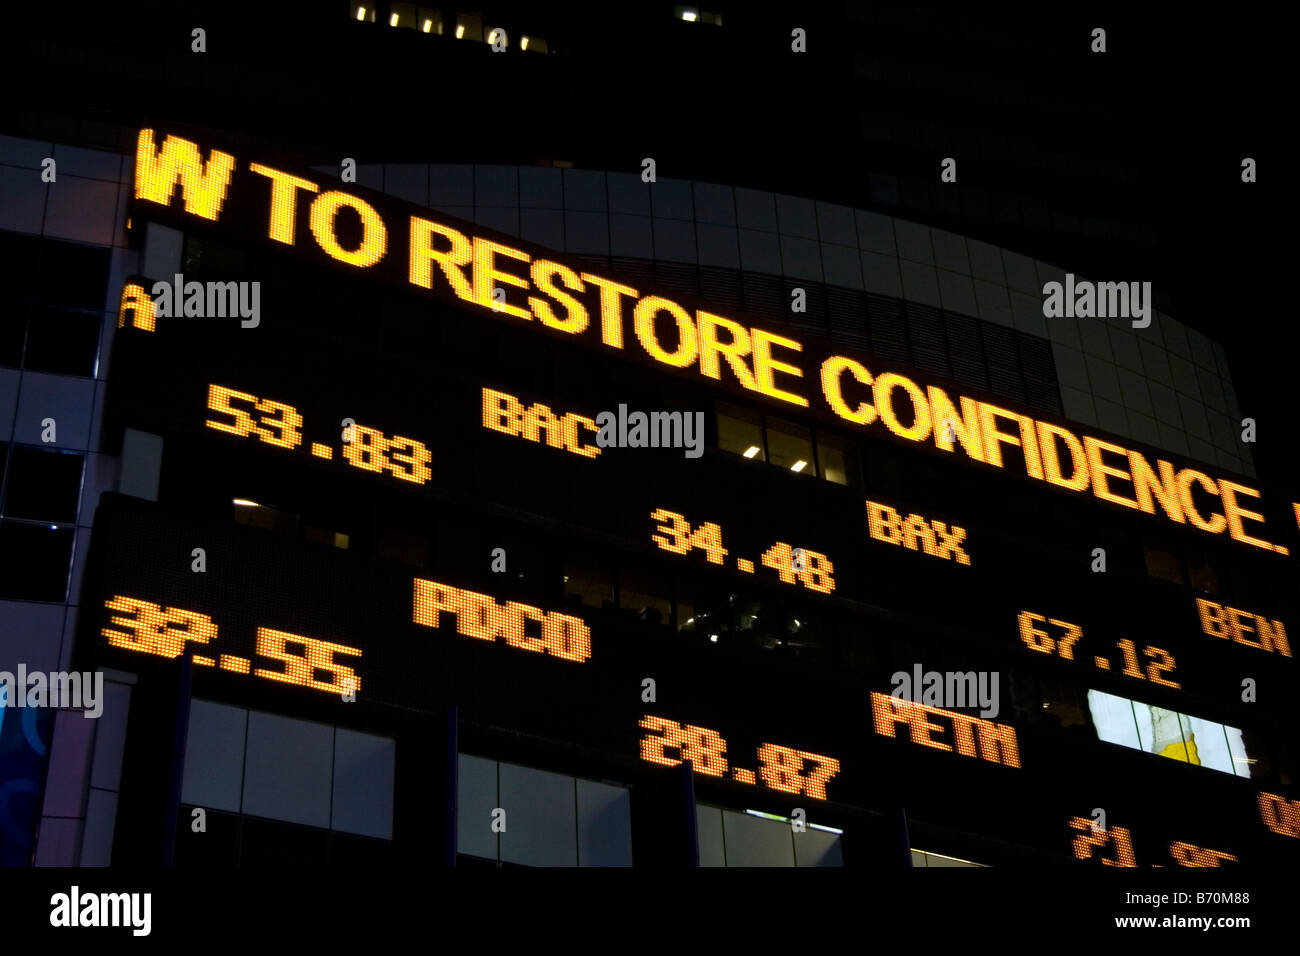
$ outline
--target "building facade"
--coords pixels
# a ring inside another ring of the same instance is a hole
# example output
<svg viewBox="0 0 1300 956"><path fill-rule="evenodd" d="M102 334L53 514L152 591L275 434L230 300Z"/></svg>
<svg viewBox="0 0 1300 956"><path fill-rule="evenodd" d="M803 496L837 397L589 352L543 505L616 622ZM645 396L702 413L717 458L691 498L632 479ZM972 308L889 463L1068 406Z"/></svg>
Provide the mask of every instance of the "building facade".
<svg viewBox="0 0 1300 956"><path fill-rule="evenodd" d="M467 163L319 161L333 144L234 136L200 117L131 123L121 116L66 143L32 138L32 121L0 139L0 223L10 287L22 290L1 346L0 558L6 566L0 672L104 672L101 715L74 706L3 708L7 864L456 862L462 865L1005 865L1080 860L1113 865L1267 863L1295 854L1291 564L1300 516L1283 490L1256 481L1224 348L1147 301L1151 319L1045 316L1045 287L1112 277L963 232L817 194L539 161ZM449 47L467 18L395 5L348 15L362 46L406 25ZM494 27L481 17L468 42L491 43Z"/></svg>

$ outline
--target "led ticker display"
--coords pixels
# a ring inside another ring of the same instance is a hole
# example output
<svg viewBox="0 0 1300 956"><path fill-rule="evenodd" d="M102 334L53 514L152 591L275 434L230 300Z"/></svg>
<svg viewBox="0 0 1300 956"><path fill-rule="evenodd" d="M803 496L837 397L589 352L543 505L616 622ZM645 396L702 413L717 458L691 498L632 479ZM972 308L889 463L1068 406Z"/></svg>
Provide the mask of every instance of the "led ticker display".
<svg viewBox="0 0 1300 956"><path fill-rule="evenodd" d="M1230 640L1243 645L1288 657L1292 656L1284 625L1281 620L1270 620L1262 615L1223 606L1203 598L1197 598L1196 603L1203 631L1208 636ZM1252 633L1258 634L1258 642L1246 636Z"/></svg>
<svg viewBox="0 0 1300 956"><path fill-rule="evenodd" d="M180 657L191 659L196 693L211 699L325 720L338 708L359 707L362 722L401 712L437 712L454 701L468 720L546 741L548 747L576 747L611 777L634 756L646 767L689 763L698 779L783 797L880 810L883 787L901 788L900 799L916 819L971 829L1069 855L1060 822L1085 798L1164 848L1178 841L1183 864L1209 861L1211 850L1251 861L1290 849L1300 831L1298 804L1273 793L1257 797L1265 782L1208 772L1192 806L1181 807L1168 762L1125 757L1122 749L1014 724L871 693L857 676L825 670L817 681L792 681L790 659L715 645L593 608L558 614L546 598L532 599L482 568L482 587L440 568L426 575L349 551L287 542L267 531L166 510L164 505L107 494L97 513L83 603L98 612L81 616L77 652L93 656L85 663L132 670L158 699L171 700ZM668 713L688 721L644 712L643 679L653 675ZM1202 765L1218 766L1207 723L1193 724ZM1110 790L1081 794L1059 782L1094 778ZM207 549L207 570L199 573L190 565L193 546ZM1062 626L1033 621L1057 642L1071 637ZM711 531L699 540L700 566L707 565ZM457 542L446 560L465 564ZM1110 843L1096 854L1117 858ZM1076 658L1088 635L1072 643ZM967 796L951 801L954 786Z"/></svg>
<svg viewBox="0 0 1300 956"><path fill-rule="evenodd" d="M1120 652L1120 658L1113 661L1111 657L1100 654L1088 655L1076 646L1083 636L1083 629L1078 625L1025 610L1019 614L1019 631L1023 645L1031 651L1084 665L1091 663L1096 670L1107 671L1114 669L1125 676L1174 689L1180 689L1182 684L1170 678L1176 666L1173 656L1164 649L1149 645L1138 648L1134 641L1122 638L1114 643Z"/></svg>
<svg viewBox="0 0 1300 956"><path fill-rule="evenodd" d="M570 452L575 455L587 458L596 458L602 450L598 444L582 444L581 428L594 433L599 431L593 419L573 413L557 414L544 404L534 403L526 405L510 394L483 387L482 392L483 400L482 423L484 428Z"/></svg>
<svg viewBox="0 0 1300 956"><path fill-rule="evenodd" d="M789 794L800 794L817 799L827 799L826 784L840 769L840 762L834 758L764 742L756 751L757 771L729 765L726 741L715 730L681 723L649 715L639 721L639 726L646 731L639 744L642 760L668 766L689 762L694 773L733 780L752 785L760 782L766 786Z"/></svg>
<svg viewBox="0 0 1300 956"><path fill-rule="evenodd" d="M1271 832L1296 839L1300 839L1300 800L1289 800L1276 794L1265 792L1259 792L1257 798L1261 821Z"/></svg>
<svg viewBox="0 0 1300 956"><path fill-rule="evenodd" d="M703 551L709 564L724 565L729 552L722 546L722 531L718 524L706 522L693 529L685 516L660 508L650 514L651 521L659 522L651 538L659 548L672 554L687 555L695 548ZM759 557L760 565L776 571L780 581L787 584L800 584L818 593L829 594L836 590L832 574L834 566L825 555L808 549L796 548L785 542L776 542ZM756 568L754 560L738 556L734 565L739 571L753 574Z"/></svg>
<svg viewBox="0 0 1300 956"><path fill-rule="evenodd" d="M1083 861L1098 860L1102 866L1135 867L1139 866L1133 844L1133 835L1130 829L1120 826L1102 827L1094 820L1076 816L1068 820L1068 828L1074 832L1070 845L1075 859ZM1170 860L1178 866L1197 868L1221 867L1225 862L1237 862L1238 858L1235 854L1203 847L1182 841L1170 841L1168 851Z"/></svg>
<svg viewBox="0 0 1300 956"><path fill-rule="evenodd" d="M504 640L509 646L570 661L583 662L591 656L591 631L581 619L512 601L500 604L490 596L417 578L414 583L413 623L437 629L441 614L454 615L456 631L461 635L487 641Z"/></svg>
<svg viewBox="0 0 1300 956"><path fill-rule="evenodd" d="M300 449L303 445L303 416L292 406L212 383L208 390L207 409L218 417L205 419L205 427L240 437L251 437L270 446L290 450ZM388 474L416 485L430 481L432 455L424 443L401 436L388 436L374 428L353 424L342 429L341 456L349 465L364 471ZM331 461L336 456L332 444L312 441L308 450L313 457Z"/></svg>
<svg viewBox="0 0 1300 956"><path fill-rule="evenodd" d="M361 692L361 683L352 665L339 661L338 656L360 658L363 652L358 648L260 626L256 631L256 649L254 658L220 652L217 656L191 654L195 666L215 667L235 673L250 674L262 678L341 695ZM101 632L111 646L172 659L181 656L190 642L208 649L219 637L217 624L208 615L125 596L114 596L103 605L111 613ZM275 666L253 666L259 656Z"/></svg>
<svg viewBox="0 0 1300 956"><path fill-rule="evenodd" d="M888 505L866 501L869 534L872 539L947 560L952 560L959 564L970 565L972 560L963 549L967 529L954 525L950 529L947 524L913 514L903 516Z"/></svg>
<svg viewBox="0 0 1300 956"><path fill-rule="evenodd" d="M1238 482L1211 475L985 401L949 392L894 371L870 371L864 358L815 351L798 340L637 289L607 277L576 270L552 258L553 253L430 214L428 210L376 195L371 200L327 182L244 160L189 140L145 130L139 132L135 197L138 212L178 223L231 230L347 272L369 275L475 309L504 322L569 337L592 348L776 402L960 458L980 467L1018 473L1063 493L1078 494L1271 553L1290 554L1291 547L1268 539L1282 532L1267 524L1261 492ZM149 321L140 303L135 322Z"/></svg>
<svg viewBox="0 0 1300 956"><path fill-rule="evenodd" d="M896 737L899 725L906 727L911 741L921 746L981 759L988 762L1016 768L1021 766L1017 736L1014 727L954 711L928 706L877 692L870 694L875 733L891 738ZM951 733L951 744L936 735ZM935 723L931 718L943 718L948 724Z"/></svg>

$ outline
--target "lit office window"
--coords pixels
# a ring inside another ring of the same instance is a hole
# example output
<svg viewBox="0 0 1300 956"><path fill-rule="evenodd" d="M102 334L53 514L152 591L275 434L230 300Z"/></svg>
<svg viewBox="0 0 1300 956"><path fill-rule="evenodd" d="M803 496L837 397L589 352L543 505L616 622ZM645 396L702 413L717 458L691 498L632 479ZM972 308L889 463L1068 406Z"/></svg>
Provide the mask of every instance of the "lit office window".
<svg viewBox="0 0 1300 956"><path fill-rule="evenodd" d="M373 1L369 3L353 3L351 10L352 19L360 21L372 23L376 21L376 14L375 3Z"/></svg>
<svg viewBox="0 0 1300 956"><path fill-rule="evenodd" d="M535 36L523 36L520 40L520 47L522 51L533 53L548 53L548 45L546 40Z"/></svg>
<svg viewBox="0 0 1300 956"><path fill-rule="evenodd" d="M817 446L818 460L821 470L821 476L827 480L838 484L856 486L860 484L858 453L856 445L819 433L817 437Z"/></svg>
<svg viewBox="0 0 1300 956"><path fill-rule="evenodd" d="M722 26L722 18L720 14L715 13L690 6L675 6L673 17L691 23L699 23L717 26Z"/></svg>
<svg viewBox="0 0 1300 956"><path fill-rule="evenodd" d="M766 456L763 450L763 439L760 415L738 407L719 404L717 413L718 443L722 450L736 453L748 458L765 462Z"/></svg>
<svg viewBox="0 0 1300 956"><path fill-rule="evenodd" d="M389 26L416 29L418 25L416 17L415 5L410 3L394 3L390 4Z"/></svg>
<svg viewBox="0 0 1300 956"><path fill-rule="evenodd" d="M442 13L440 9L420 6L416 15L416 27L420 32L438 35L443 35L443 24Z"/></svg>
<svg viewBox="0 0 1300 956"><path fill-rule="evenodd" d="M1088 690L1088 704L1098 738L1104 741L1238 776L1249 777L1256 760L1248 754L1240 729L1094 690Z"/></svg>
<svg viewBox="0 0 1300 956"><path fill-rule="evenodd" d="M502 27L493 27L488 30L486 41L490 45L495 45L499 44L506 48L510 47L508 34Z"/></svg>
<svg viewBox="0 0 1300 956"><path fill-rule="evenodd" d="M816 476L817 472L814 460L810 429L789 422L768 418L766 431L769 461L773 464L801 474Z"/></svg>
<svg viewBox="0 0 1300 956"><path fill-rule="evenodd" d="M481 15L475 14L463 14L457 14L454 36L458 39L482 42L483 38L483 31Z"/></svg>

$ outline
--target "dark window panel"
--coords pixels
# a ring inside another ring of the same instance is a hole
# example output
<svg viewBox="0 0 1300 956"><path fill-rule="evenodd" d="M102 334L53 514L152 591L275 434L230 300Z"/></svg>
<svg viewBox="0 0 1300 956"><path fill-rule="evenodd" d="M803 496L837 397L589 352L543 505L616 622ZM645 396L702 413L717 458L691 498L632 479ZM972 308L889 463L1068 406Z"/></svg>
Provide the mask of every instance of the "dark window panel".
<svg viewBox="0 0 1300 956"><path fill-rule="evenodd" d="M90 313L34 305L30 310L24 364L26 369L88 377L93 375L101 325L101 313Z"/></svg>
<svg viewBox="0 0 1300 956"><path fill-rule="evenodd" d="M194 833L192 829L192 806L181 805L177 826L175 849L175 864L179 867L193 867L197 869L231 866L236 864L240 819L238 815L206 809L206 832Z"/></svg>
<svg viewBox="0 0 1300 956"><path fill-rule="evenodd" d="M34 275L28 277L29 298L39 302L99 310L103 308L110 254L109 250L65 242L45 240L41 248Z"/></svg>
<svg viewBox="0 0 1300 956"><path fill-rule="evenodd" d="M328 860L330 831L244 816L239 861L241 866L267 866L288 864L295 867L324 866Z"/></svg>
<svg viewBox="0 0 1300 956"><path fill-rule="evenodd" d="M69 523L76 522L82 472L83 456L18 446L13 448L3 504L0 511L5 517Z"/></svg>
<svg viewBox="0 0 1300 956"><path fill-rule="evenodd" d="M910 351L907 340L905 315L902 301L868 294L868 319L873 357L884 363L910 364Z"/></svg>
<svg viewBox="0 0 1300 956"><path fill-rule="evenodd" d="M26 310L19 306L6 306L0 317L0 365L15 368L21 367L27 324Z"/></svg>
<svg viewBox="0 0 1300 956"><path fill-rule="evenodd" d="M0 599L12 599L58 602L65 600L74 533L72 529L52 529L47 525L0 521L0 565L10 570L0 576Z"/></svg>

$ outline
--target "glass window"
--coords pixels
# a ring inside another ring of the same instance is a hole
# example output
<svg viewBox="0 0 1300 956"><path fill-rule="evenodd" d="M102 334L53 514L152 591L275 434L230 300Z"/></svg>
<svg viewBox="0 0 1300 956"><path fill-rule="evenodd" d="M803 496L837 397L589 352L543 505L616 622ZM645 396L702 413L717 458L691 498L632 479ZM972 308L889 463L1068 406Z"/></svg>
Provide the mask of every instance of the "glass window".
<svg viewBox="0 0 1300 956"><path fill-rule="evenodd" d="M819 433L817 437L817 453L822 477L829 481L843 485L860 486L858 451L856 445Z"/></svg>
<svg viewBox="0 0 1300 956"><path fill-rule="evenodd" d="M1040 679L1040 686L1043 702L1044 717L1047 722L1063 727L1073 727L1077 726L1087 728L1088 722L1086 703L1082 694L1076 687L1058 681L1047 679Z"/></svg>
<svg viewBox="0 0 1300 956"><path fill-rule="evenodd" d="M482 20L478 14L470 14L462 13L457 16L455 34L455 38L482 42L483 38Z"/></svg>
<svg viewBox="0 0 1300 956"><path fill-rule="evenodd" d="M758 460L766 460L763 448L763 438L759 414L737 407L719 404L717 412L718 444L720 449Z"/></svg>
<svg viewBox="0 0 1300 956"><path fill-rule="evenodd" d="M565 600L565 604L593 607L603 607L613 602L612 576L608 570L580 564L566 564L563 570Z"/></svg>
<svg viewBox="0 0 1300 956"><path fill-rule="evenodd" d="M619 573L618 604L625 614L630 612L634 616L649 623L668 624L671 618L671 604L667 587L663 579L658 576L634 570Z"/></svg>
<svg viewBox="0 0 1300 956"><path fill-rule="evenodd" d="M17 368L21 365L27 325L26 316L22 308L6 309L4 315L0 315L0 365Z"/></svg>
<svg viewBox="0 0 1300 956"><path fill-rule="evenodd" d="M766 432L769 460L772 464L806 475L816 475L810 429L778 419L768 418Z"/></svg>
<svg viewBox="0 0 1300 956"><path fill-rule="evenodd" d="M365 22L375 22L376 16L376 4L377 0L367 0L363 3L353 3L351 13L353 19Z"/></svg>
<svg viewBox="0 0 1300 956"><path fill-rule="evenodd" d="M44 307L31 307L29 318L24 364L25 368L49 372L89 377L93 376L101 322L101 314Z"/></svg>
<svg viewBox="0 0 1300 956"><path fill-rule="evenodd" d="M418 10L417 20L418 24L417 28L422 32L443 35L443 23L441 9L420 6Z"/></svg>
<svg viewBox="0 0 1300 956"><path fill-rule="evenodd" d="M1187 584L1181 561L1176 554L1148 546L1144 550L1147 571L1150 576L1180 584Z"/></svg>
<svg viewBox="0 0 1300 956"><path fill-rule="evenodd" d="M417 28L415 5L411 3L392 3L390 7L389 20L389 26L413 29Z"/></svg>
<svg viewBox="0 0 1300 956"><path fill-rule="evenodd" d="M0 578L0 598L60 602L66 597L69 565L75 531L70 528L53 528L45 524L32 524L15 521L0 521L0 565L8 569Z"/></svg>
<svg viewBox="0 0 1300 956"><path fill-rule="evenodd" d="M420 537L391 529L385 528L380 532L377 549L379 556L385 560L422 568L430 563L430 550L428 540Z"/></svg>
<svg viewBox="0 0 1300 956"><path fill-rule="evenodd" d="M13 448L2 512L7 517L43 521L72 523L76 521L82 474L83 457L79 455L21 447Z"/></svg>
<svg viewBox="0 0 1300 956"><path fill-rule="evenodd" d="M1213 594L1218 594L1220 590L1217 573L1206 557L1204 553L1196 550L1186 552L1189 581L1192 587Z"/></svg>
<svg viewBox="0 0 1300 956"><path fill-rule="evenodd" d="M298 516L248 499L233 499L234 517L237 523L282 533L297 534Z"/></svg>

